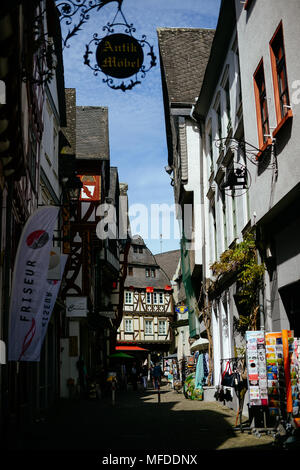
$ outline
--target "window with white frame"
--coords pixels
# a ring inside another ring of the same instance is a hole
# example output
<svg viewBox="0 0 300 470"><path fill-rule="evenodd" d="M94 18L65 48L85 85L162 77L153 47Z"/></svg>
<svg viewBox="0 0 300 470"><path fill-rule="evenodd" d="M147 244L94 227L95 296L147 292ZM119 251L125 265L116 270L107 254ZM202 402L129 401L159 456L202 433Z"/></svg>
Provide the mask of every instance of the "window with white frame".
<svg viewBox="0 0 300 470"><path fill-rule="evenodd" d="M125 333L133 333L133 320L131 319L125 319L124 322L124 329Z"/></svg>
<svg viewBox="0 0 300 470"><path fill-rule="evenodd" d="M158 325L158 334L161 335L166 335L167 328L166 325L166 320L159 320Z"/></svg>
<svg viewBox="0 0 300 470"><path fill-rule="evenodd" d="M127 291L125 291L125 304L133 304L133 292Z"/></svg>
<svg viewBox="0 0 300 470"><path fill-rule="evenodd" d="M151 294L152 293L148 292L146 294L146 302L147 304L151 304L152 303Z"/></svg>
<svg viewBox="0 0 300 470"><path fill-rule="evenodd" d="M151 334L152 336L153 332L153 324L152 320L145 320L145 334Z"/></svg>
<svg viewBox="0 0 300 470"><path fill-rule="evenodd" d="M163 305L164 303L164 294L160 292L161 293L155 292L153 295L153 303L156 305Z"/></svg>

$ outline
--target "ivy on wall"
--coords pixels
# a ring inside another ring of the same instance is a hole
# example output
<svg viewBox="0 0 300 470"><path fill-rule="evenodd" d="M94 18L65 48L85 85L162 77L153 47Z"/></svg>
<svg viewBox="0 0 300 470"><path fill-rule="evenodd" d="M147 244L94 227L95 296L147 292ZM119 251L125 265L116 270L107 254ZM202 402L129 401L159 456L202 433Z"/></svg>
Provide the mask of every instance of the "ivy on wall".
<svg viewBox="0 0 300 470"><path fill-rule="evenodd" d="M212 284L210 289L214 290L224 276L231 274L236 273L237 285L237 292L235 296L235 300L239 311L239 318L234 320L234 326L237 331L244 335L247 330L255 330L257 327L257 318L259 307L258 295L265 270L264 264L258 264L254 234L249 232L241 242L236 244L231 248L222 253L219 260L211 265L212 271L216 279Z"/></svg>

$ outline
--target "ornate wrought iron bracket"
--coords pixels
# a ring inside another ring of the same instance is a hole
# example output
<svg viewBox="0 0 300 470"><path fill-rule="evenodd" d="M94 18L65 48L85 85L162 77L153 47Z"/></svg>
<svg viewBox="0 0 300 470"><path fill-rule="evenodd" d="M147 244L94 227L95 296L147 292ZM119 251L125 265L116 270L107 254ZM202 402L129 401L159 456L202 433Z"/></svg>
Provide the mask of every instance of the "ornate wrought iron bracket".
<svg viewBox="0 0 300 470"><path fill-rule="evenodd" d="M265 147L264 151L249 143L242 139L233 138L225 137L226 138L216 139L215 142L216 147L221 150L225 148L226 150L231 149L232 152L236 151L240 152L253 164L259 167L264 170L269 169L277 170L276 147L276 139L272 139L272 141Z"/></svg>
<svg viewBox="0 0 300 470"><path fill-rule="evenodd" d="M109 21L102 29L107 34L101 37L95 32L90 42L86 46L84 57L84 64L88 66L96 76L101 72L107 77L102 80L112 89L126 91L141 83L141 79L145 78L147 72L156 65L156 58L153 48L146 39L144 34L141 39L136 39L133 35L136 31L132 23L128 23L121 9L123 0L58 0L57 5L60 15L60 20L70 27L66 36L63 40L63 47L69 47L68 41L77 34L85 23L89 20L91 11L95 9L99 10L112 1L117 1L118 5L116 14L111 24ZM90 56L96 54L96 64L92 63ZM123 28L123 33L115 34L116 28ZM73 18L79 15L79 21L73 25ZM113 54L109 57L104 54L108 51ZM148 54L144 54L145 48L149 48ZM148 60L148 64L144 64L145 55ZM117 15L121 16L121 20L117 21ZM101 48L101 44L107 44L105 51L105 46Z"/></svg>
<svg viewBox="0 0 300 470"><path fill-rule="evenodd" d="M29 49L31 53L29 56L33 62L29 64L23 58L22 75L22 81L32 83L30 84L43 85L49 83L54 76L57 64L57 59L55 51L55 45L52 38L48 36L48 33L45 33L43 23L46 10L40 10L39 14L35 17L33 17L33 23L25 24L25 30L29 44Z"/></svg>
<svg viewBox="0 0 300 470"><path fill-rule="evenodd" d="M245 140L236 138L226 137L227 138L215 139L215 144L218 149L225 154L230 151L234 154L239 154L243 157L245 164L241 163L241 161L235 162L232 168L224 166L223 173L226 177L219 186L219 189L223 191L230 196L240 196L244 194L248 191L251 185L251 175L246 166L246 159L248 160L258 168L258 174L268 169L273 171L273 175L276 181L278 174L278 169L276 151L276 139L273 139L266 143L263 151Z"/></svg>

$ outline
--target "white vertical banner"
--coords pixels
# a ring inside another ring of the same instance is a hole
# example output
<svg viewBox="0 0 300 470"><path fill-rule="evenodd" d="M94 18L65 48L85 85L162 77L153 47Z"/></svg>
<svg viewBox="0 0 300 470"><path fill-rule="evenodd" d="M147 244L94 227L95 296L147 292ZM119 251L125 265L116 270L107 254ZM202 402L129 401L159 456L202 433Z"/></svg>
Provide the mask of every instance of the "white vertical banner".
<svg viewBox="0 0 300 470"><path fill-rule="evenodd" d="M56 206L45 206L36 210L30 217L26 223L21 236L19 243L15 261L12 285L10 308L10 319L8 345L8 361L32 361L34 356L32 347L35 343L34 339L39 327L38 322L42 321L42 317L41 313L43 308L44 302L45 285L47 281L47 277L49 262L49 257L52 244L53 233L59 210Z"/></svg>
<svg viewBox="0 0 300 470"><path fill-rule="evenodd" d="M30 347L30 361L40 361L40 355L42 346L44 341L48 326L61 284L62 279L66 263L68 256L67 254L60 254L60 271L61 279L56 280L52 279L48 279L46 280L43 292L43 302L41 311L37 313L36 322L36 332L32 340Z"/></svg>

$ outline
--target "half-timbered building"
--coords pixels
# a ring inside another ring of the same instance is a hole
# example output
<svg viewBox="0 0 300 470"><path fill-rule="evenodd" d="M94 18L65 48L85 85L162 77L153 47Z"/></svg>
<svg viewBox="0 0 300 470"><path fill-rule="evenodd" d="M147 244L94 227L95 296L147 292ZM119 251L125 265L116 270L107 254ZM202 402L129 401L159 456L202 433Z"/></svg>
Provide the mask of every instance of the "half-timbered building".
<svg viewBox="0 0 300 470"><path fill-rule="evenodd" d="M123 317L117 335L117 344L124 346L134 346L141 347L148 350L153 357L162 355L169 351L172 339L172 333L170 327L170 323L173 317L173 307L172 290L169 277L159 266L154 256L144 243L143 239L139 236L132 239L128 257L127 273L124 288Z"/></svg>

